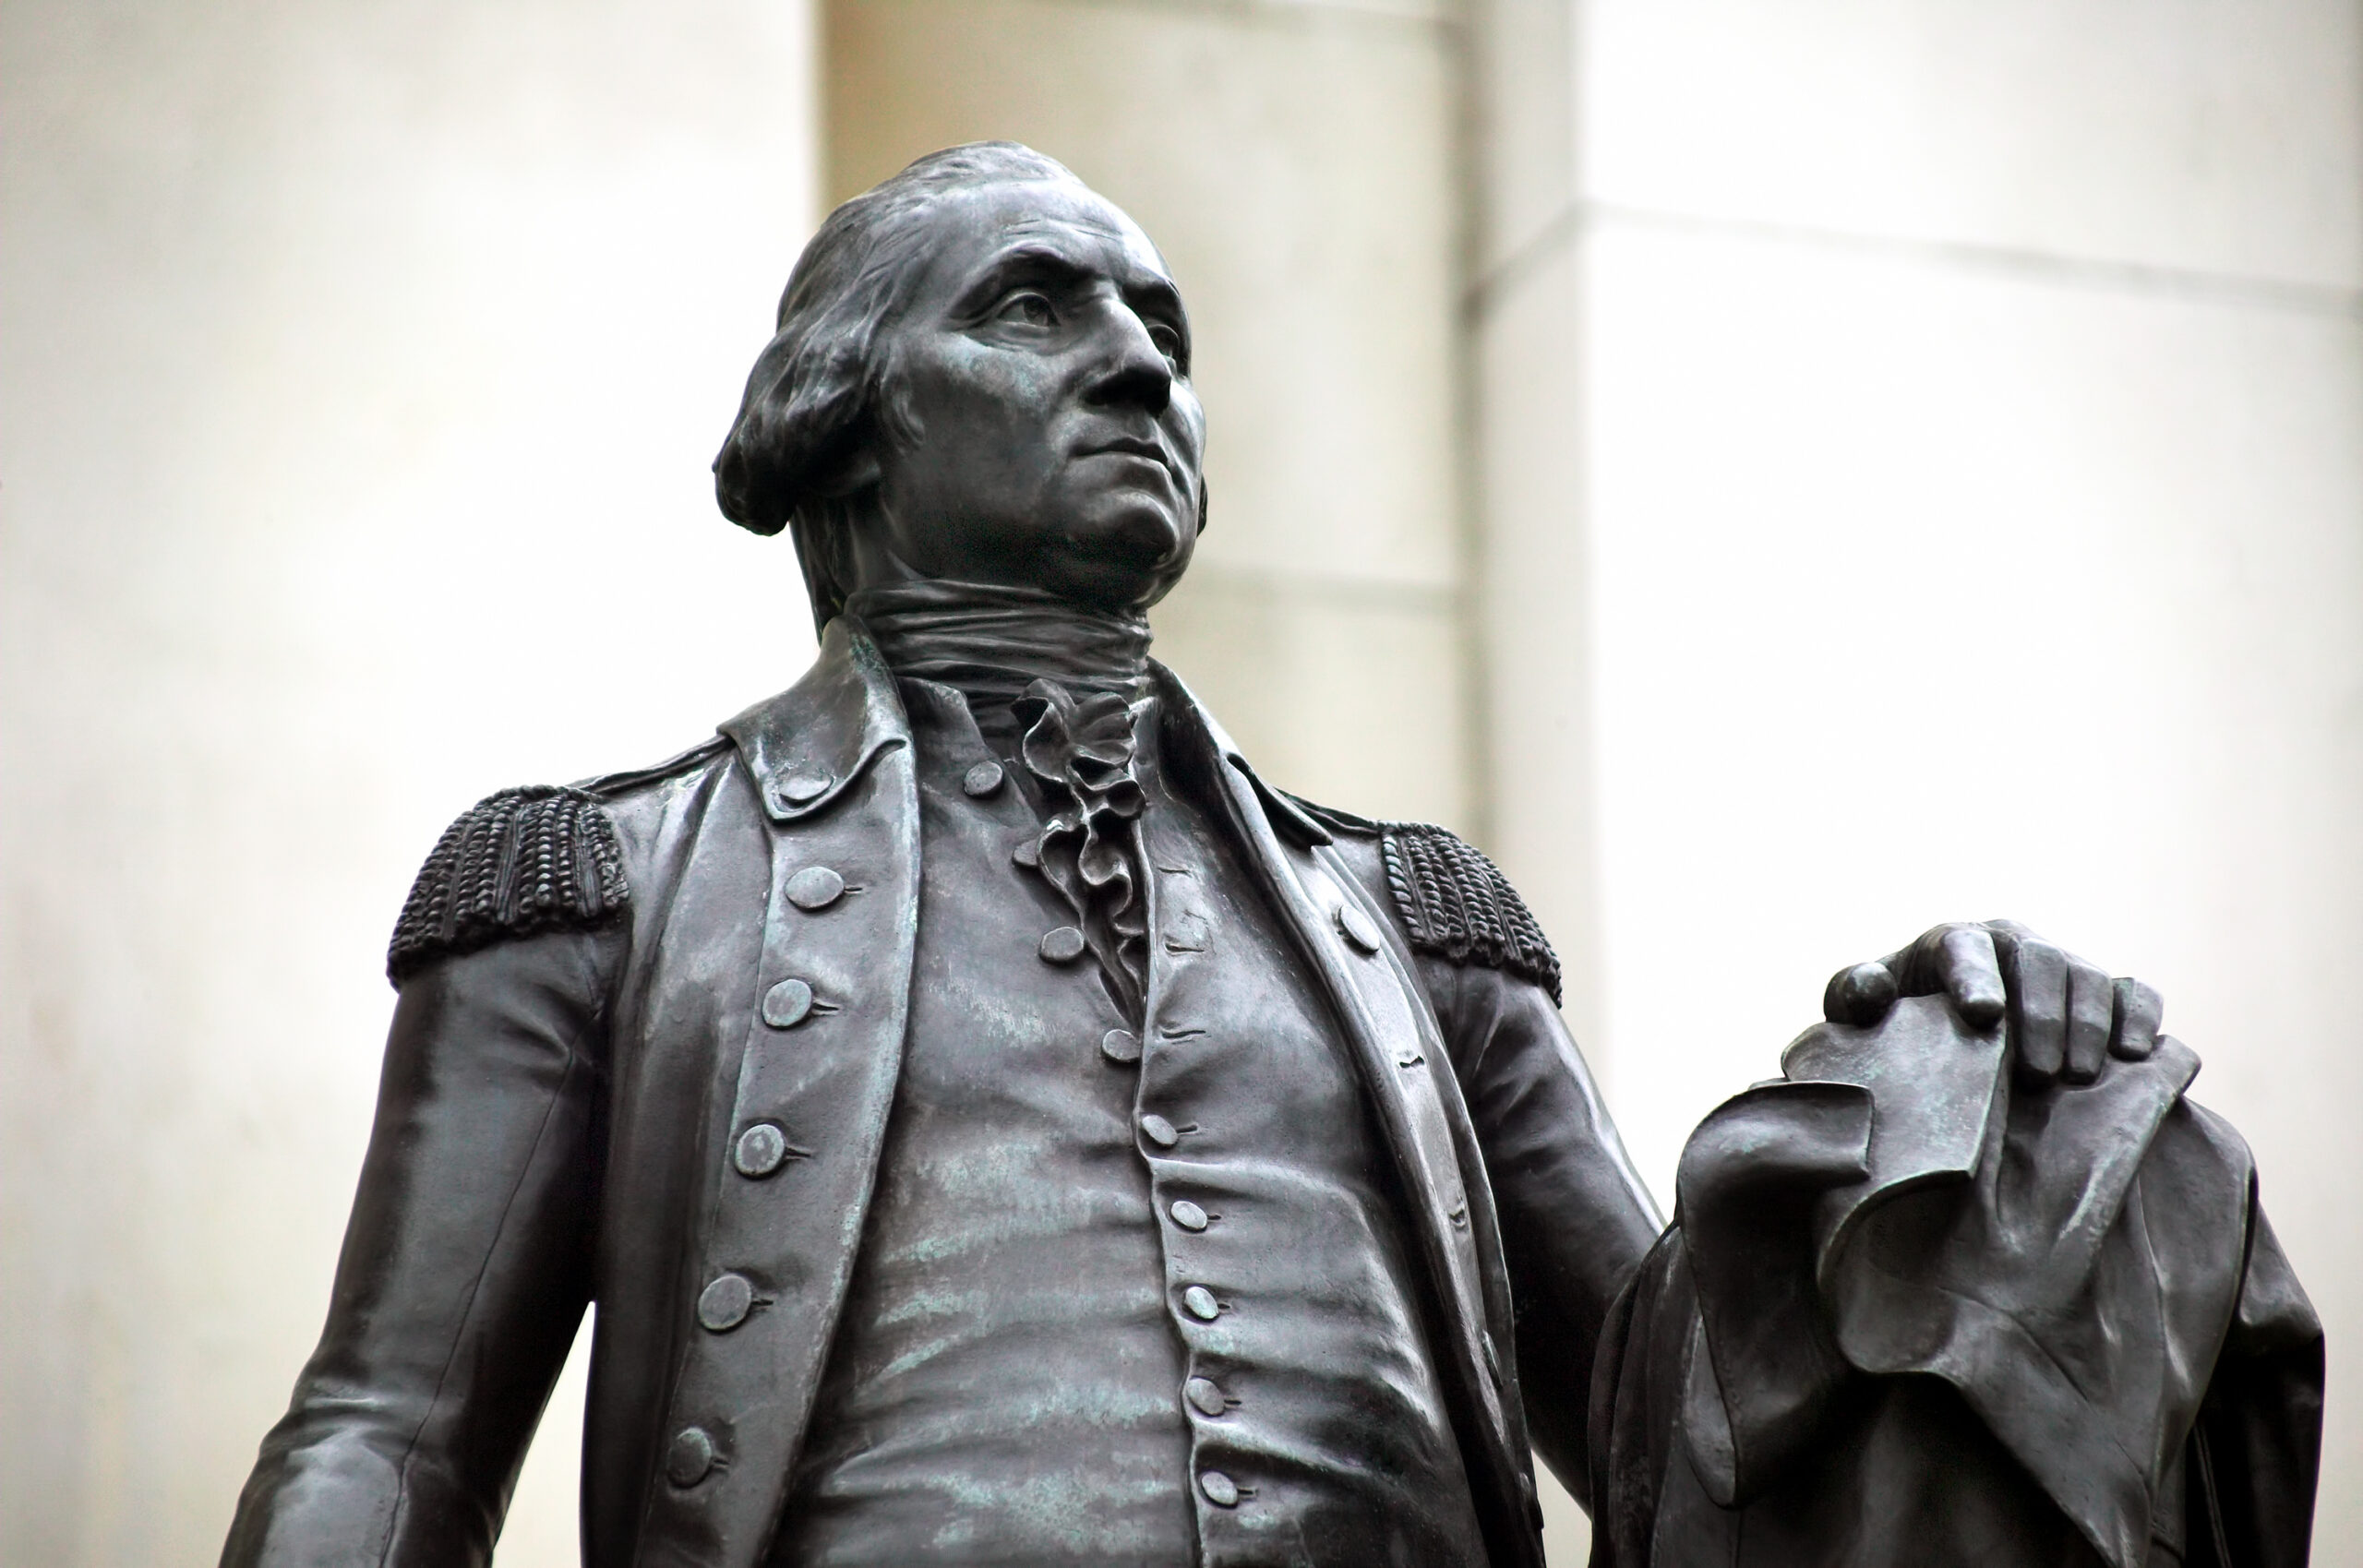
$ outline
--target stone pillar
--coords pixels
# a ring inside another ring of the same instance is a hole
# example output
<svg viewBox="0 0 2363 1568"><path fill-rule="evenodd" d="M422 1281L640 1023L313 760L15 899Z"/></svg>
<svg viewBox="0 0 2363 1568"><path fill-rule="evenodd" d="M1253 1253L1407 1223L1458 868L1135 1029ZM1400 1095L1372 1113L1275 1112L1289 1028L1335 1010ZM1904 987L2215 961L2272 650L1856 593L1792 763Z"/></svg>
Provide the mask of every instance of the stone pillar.
<svg viewBox="0 0 2363 1568"><path fill-rule="evenodd" d="M2014 0L1996 4L1583 0L1578 84L1583 176L1572 242L1582 325L1582 404L1565 437L1582 453L1599 856L1601 1045L1620 1125L1661 1194L1686 1131L1721 1097L1771 1071L1780 1044L1816 1015L1821 978L1943 919L2009 915L2165 992L2170 1027L2208 1062L2194 1095L2227 1115L2258 1148L2266 1204L2329 1326L2333 1390L2363 1330L2363 1213L2347 1198L2363 1074L2351 984L2363 928L2363 12L2348 0L2283 0L2258 6ZM2333 1394L2318 1538L2330 1552L2363 1533L2363 1408Z"/></svg>
<svg viewBox="0 0 2363 1568"><path fill-rule="evenodd" d="M1472 134L1466 164L1470 215L1469 281L1460 300L1463 351L1470 391L1472 631L1481 715L1477 759L1486 788L1486 847L1529 902L1564 961L1565 1018L1606 1083L1615 1066L1598 1047L1602 987L1593 759L1593 612L1584 505L1583 258L1579 245L1577 16L1569 0L1478 0L1471 9L1469 66ZM1572 1568L1589 1555L1589 1520L1544 1470L1540 1472L1550 1562Z"/></svg>

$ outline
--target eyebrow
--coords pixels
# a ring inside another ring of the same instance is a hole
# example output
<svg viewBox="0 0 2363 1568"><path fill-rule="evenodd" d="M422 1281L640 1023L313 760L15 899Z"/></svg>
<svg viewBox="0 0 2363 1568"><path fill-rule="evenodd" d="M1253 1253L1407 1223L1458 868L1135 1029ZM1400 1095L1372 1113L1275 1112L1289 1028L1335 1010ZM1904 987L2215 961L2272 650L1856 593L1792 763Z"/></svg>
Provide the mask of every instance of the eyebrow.
<svg viewBox="0 0 2363 1568"><path fill-rule="evenodd" d="M1029 239L994 257L962 296L963 312L982 308L990 296L1018 281L1031 277L1071 286L1085 284L1102 275L1098 269L1081 262L1053 245ZM1162 275L1149 274L1138 281L1116 283L1120 293L1136 308L1146 304L1170 317L1172 325L1188 336L1188 318L1177 287Z"/></svg>
<svg viewBox="0 0 2363 1568"><path fill-rule="evenodd" d="M1045 278L1067 284L1087 283L1095 275L1095 269L1052 245L1031 241L1002 252L988 263L967 293L972 296L987 290L1005 287L1013 281L1031 277Z"/></svg>

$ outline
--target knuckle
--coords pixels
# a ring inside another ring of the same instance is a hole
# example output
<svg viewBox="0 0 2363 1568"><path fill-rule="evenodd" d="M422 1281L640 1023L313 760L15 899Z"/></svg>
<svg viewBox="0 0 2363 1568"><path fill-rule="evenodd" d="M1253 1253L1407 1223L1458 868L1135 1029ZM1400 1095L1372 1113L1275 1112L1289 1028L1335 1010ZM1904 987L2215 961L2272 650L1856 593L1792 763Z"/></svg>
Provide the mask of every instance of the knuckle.
<svg viewBox="0 0 2363 1568"><path fill-rule="evenodd" d="M2021 964L2047 971L2064 973L2068 967L2067 956L2060 948L2037 937L2021 940L2018 949Z"/></svg>

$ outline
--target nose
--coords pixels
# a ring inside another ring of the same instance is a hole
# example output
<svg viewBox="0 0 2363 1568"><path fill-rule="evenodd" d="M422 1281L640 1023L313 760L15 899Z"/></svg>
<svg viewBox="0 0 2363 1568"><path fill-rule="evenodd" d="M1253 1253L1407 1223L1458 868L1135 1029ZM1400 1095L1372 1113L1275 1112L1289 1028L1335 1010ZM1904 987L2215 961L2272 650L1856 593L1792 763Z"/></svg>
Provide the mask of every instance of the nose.
<svg viewBox="0 0 2363 1568"><path fill-rule="evenodd" d="M1140 408L1153 418L1162 414L1170 403L1173 378L1171 368L1138 315L1122 301L1110 301L1101 315L1098 336L1103 340L1104 357L1085 390L1085 401L1095 406L1114 409Z"/></svg>

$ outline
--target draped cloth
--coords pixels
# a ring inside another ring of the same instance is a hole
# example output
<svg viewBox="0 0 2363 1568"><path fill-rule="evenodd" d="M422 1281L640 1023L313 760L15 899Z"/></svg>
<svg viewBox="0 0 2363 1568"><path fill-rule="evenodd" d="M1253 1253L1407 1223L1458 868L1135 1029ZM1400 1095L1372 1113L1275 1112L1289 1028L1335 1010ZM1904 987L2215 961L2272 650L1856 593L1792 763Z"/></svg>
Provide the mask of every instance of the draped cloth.
<svg viewBox="0 0 2363 1568"><path fill-rule="evenodd" d="M1086 608L1034 589L930 581L860 590L848 599L847 611L864 623L896 676L953 686L966 698L984 736L1023 768L1024 786L1042 809L1044 825L1024 859L1062 896L1122 1011L1136 1023L1144 1011L1147 956L1146 880L1137 829L1144 794L1134 768L1138 728L1146 714L1149 628L1143 615Z"/></svg>
<svg viewBox="0 0 2363 1568"><path fill-rule="evenodd" d="M2233 1129L2183 1096L2198 1060L2172 1039L2143 1062L2113 1061L2095 1085L2024 1088L2008 1071L2001 1033L1970 1034L1939 999L1907 999L1876 1029L1819 1025L1789 1047L1782 1078L1726 1101L1699 1126L1679 1164L1677 1217L1612 1311L1591 1391L1596 1568L1965 1568L1975 1563L2301 1565L2306 1559L2318 1460L2323 1364L2321 1329L2257 1203L2253 1160Z"/></svg>

